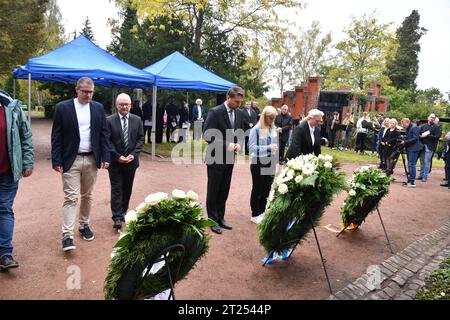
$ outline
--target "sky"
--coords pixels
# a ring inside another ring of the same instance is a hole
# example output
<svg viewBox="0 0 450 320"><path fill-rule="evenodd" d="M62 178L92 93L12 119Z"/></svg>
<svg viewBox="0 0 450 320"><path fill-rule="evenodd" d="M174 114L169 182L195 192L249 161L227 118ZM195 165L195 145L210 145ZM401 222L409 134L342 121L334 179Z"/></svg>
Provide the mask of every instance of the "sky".
<svg viewBox="0 0 450 320"><path fill-rule="evenodd" d="M282 16L290 21L292 26L296 25L303 28L308 28L313 20L319 20L323 34L332 32L333 44L337 43L343 36L342 29L350 24L351 16L360 17L364 14L369 14L376 10L377 17L382 23L390 22L394 23L394 29L402 24L405 17L409 16L412 10L417 9L420 15L420 25L429 31L421 38L421 51L419 55L419 74L416 82L419 89L424 89L437 86L447 99L450 94L450 0L378 0L374 1L362 0L309 0L306 8L299 10L288 10L281 12ZM98 45L105 49L111 40L111 33L108 24L108 18L118 18L118 10L111 0L58 0L61 11L66 34L73 33L76 28L78 34L87 16L89 17ZM273 88L265 95L269 97L279 95L279 91Z"/></svg>

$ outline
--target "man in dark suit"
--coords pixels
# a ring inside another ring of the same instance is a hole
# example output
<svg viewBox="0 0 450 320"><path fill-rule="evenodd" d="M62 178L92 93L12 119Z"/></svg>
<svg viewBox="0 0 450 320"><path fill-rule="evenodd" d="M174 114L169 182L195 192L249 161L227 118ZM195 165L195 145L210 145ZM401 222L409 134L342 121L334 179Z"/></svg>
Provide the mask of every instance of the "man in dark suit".
<svg viewBox="0 0 450 320"><path fill-rule="evenodd" d="M279 135L279 163L284 165L284 157L286 145L289 139L290 131L292 127L292 117L289 115L288 110L289 109L287 105L283 105L281 108L281 113L276 116L275 122Z"/></svg>
<svg viewBox="0 0 450 320"><path fill-rule="evenodd" d="M243 128L243 118L242 114L238 108L244 99L245 91L239 87L234 87L228 90L226 101L222 104L211 109L208 113L204 128L204 138L208 143L206 158L208 182L207 187L207 197L206 202L208 218L216 222L216 226L211 227L212 231L218 234L222 233L221 228L232 230L232 228L224 219L226 203L228 197L234 164L235 154L240 151L244 139Z"/></svg>
<svg viewBox="0 0 450 320"><path fill-rule="evenodd" d="M62 174L64 197L64 203L62 211L63 223L62 231L63 237L63 250L66 251L75 249L73 238L73 230L76 218L76 209L78 194L81 194L79 217L79 231L84 240L91 241L95 238L89 226L93 188L96 180L98 168L108 169L110 161L109 144L109 133L106 122L103 105L92 100L94 89L94 84L91 78L83 77L78 80L76 88L77 98L60 102L56 106L52 130L51 144L52 150L52 166L55 171Z"/></svg>
<svg viewBox="0 0 450 320"><path fill-rule="evenodd" d="M144 138L147 137L147 143L151 143L151 135L153 123L152 118L153 114L152 105L152 95L148 93L147 97L147 101L143 104L142 108L143 112Z"/></svg>
<svg viewBox="0 0 450 320"><path fill-rule="evenodd" d="M400 142L400 145L402 145L406 148L408 161L408 172L409 170L408 180L405 186L411 188L416 187L415 183L416 173L416 166L418 158L419 152L424 148L420 141L420 128L411 122L409 118L402 118L401 123L402 127L406 130L406 139Z"/></svg>
<svg viewBox="0 0 450 320"><path fill-rule="evenodd" d="M129 202L131 196L134 178L136 170L139 166L139 155L145 141L142 122L140 118L130 113L131 100L129 95L123 93L118 95L116 102L117 113L110 116L107 119L108 128L110 133L110 146L111 164L108 170L109 174L111 189L111 204L112 218L114 222L113 228L117 229L121 229L127 210L128 212Z"/></svg>
<svg viewBox="0 0 450 320"><path fill-rule="evenodd" d="M194 140L201 140L202 136L202 129L205 117L205 111L203 106L202 105L203 103L201 99L197 99L195 104L192 109L192 115L194 128L193 135Z"/></svg>
<svg viewBox="0 0 450 320"><path fill-rule="evenodd" d="M321 133L319 129L319 125L322 120L323 116L323 112L317 109L310 110L306 119L297 126L293 134L293 139L286 156L287 159L292 159L297 157L300 155L312 154L313 152L317 157L321 152L321 146L323 143L327 143L327 139L323 138Z"/></svg>
<svg viewBox="0 0 450 320"><path fill-rule="evenodd" d="M245 104L245 108L241 110L243 115L244 127L244 131L246 132L248 131L256 125L258 121L258 118L256 113L251 107L251 101L247 101ZM245 154L248 155L249 153L249 149L248 145L249 139L249 131L245 138Z"/></svg>
<svg viewBox="0 0 450 320"><path fill-rule="evenodd" d="M174 98L170 96L168 105L166 107L167 118L166 131L166 140L169 144L171 142L175 142L173 139L172 134L176 129L178 125L178 121L177 116L179 116L178 107L175 105Z"/></svg>

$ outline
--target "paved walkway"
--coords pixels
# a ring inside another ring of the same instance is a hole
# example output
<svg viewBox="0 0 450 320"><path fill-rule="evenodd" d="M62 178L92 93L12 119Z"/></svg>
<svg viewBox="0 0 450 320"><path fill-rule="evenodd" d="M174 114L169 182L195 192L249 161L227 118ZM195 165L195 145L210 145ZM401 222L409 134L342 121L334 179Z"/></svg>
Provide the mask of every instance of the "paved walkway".
<svg viewBox="0 0 450 320"><path fill-rule="evenodd" d="M437 269L445 257L450 255L450 219L446 224L416 241L400 252L390 257L379 265L372 266L368 268L368 272L360 277L340 291L335 293L328 298L330 300L411 300L415 298L417 292L425 286L425 282L432 272Z"/></svg>

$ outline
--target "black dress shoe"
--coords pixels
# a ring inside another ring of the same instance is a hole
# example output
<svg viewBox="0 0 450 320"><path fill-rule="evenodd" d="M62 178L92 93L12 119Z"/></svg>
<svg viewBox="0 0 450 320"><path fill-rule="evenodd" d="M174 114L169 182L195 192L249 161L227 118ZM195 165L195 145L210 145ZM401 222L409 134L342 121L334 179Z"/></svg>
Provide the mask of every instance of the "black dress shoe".
<svg viewBox="0 0 450 320"><path fill-rule="evenodd" d="M11 268L16 268L20 265L13 259L13 257L9 255L5 255L0 258L0 270L5 270Z"/></svg>
<svg viewBox="0 0 450 320"><path fill-rule="evenodd" d="M232 226L228 224L223 220L219 220L218 225L219 223L219 226L223 228L228 230L232 230Z"/></svg>
<svg viewBox="0 0 450 320"><path fill-rule="evenodd" d="M450 184L448 183L441 183L440 186L445 187L450 187Z"/></svg>
<svg viewBox="0 0 450 320"><path fill-rule="evenodd" d="M222 231L220 227L218 226L213 226L212 228L211 226L211 231L217 234L222 234Z"/></svg>
<svg viewBox="0 0 450 320"><path fill-rule="evenodd" d="M119 219L118 219L114 221L113 227L114 229L118 229L118 230L122 228L122 221Z"/></svg>

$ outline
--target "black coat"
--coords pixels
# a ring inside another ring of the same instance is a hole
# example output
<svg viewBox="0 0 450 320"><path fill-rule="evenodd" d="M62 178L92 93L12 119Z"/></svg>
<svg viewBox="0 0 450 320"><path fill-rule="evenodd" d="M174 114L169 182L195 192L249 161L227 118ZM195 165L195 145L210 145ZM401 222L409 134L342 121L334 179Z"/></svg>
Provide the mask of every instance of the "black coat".
<svg viewBox="0 0 450 320"><path fill-rule="evenodd" d="M73 164L78 153L80 142L79 126L73 98L61 102L56 105L51 137L51 144L52 164L53 168L62 166L64 172L69 171ZM98 168L100 168L102 162L106 162L110 163L109 142L109 132L107 127L103 104L91 100L90 104L91 127L91 144L94 157Z"/></svg>
<svg viewBox="0 0 450 320"><path fill-rule="evenodd" d="M139 167L139 155L142 149L144 142L143 124L140 118L132 114L129 114L128 125L128 148L125 149L121 119L118 113L115 113L107 118L107 122L110 133L110 152L112 163L117 165L117 159L121 156L127 156L130 154L134 155L134 160L126 165L132 167Z"/></svg>
<svg viewBox="0 0 450 320"><path fill-rule="evenodd" d="M243 147L243 140L244 136L243 132L244 124L242 112L238 109L235 109L235 117L234 134L231 130L232 128L227 110L224 103L209 110L208 115L203 130L204 138L208 144L206 159L206 163L209 165L221 166L234 163L234 152L229 152L227 149L230 143L238 143ZM239 131L240 128L242 130L240 135L236 135ZM219 149L222 149L220 154L218 154Z"/></svg>
<svg viewBox="0 0 450 320"><path fill-rule="evenodd" d="M243 115L244 127L244 131L246 131L256 125L258 121L258 118L256 113L252 108L246 109L248 108L242 108L241 111ZM251 111L250 112L250 116L249 114L247 110ZM249 125L252 124L252 126Z"/></svg>
<svg viewBox="0 0 450 320"><path fill-rule="evenodd" d="M288 114L284 115L280 113L276 118L275 120L275 124L277 128L282 128L282 131L280 135L280 141L287 142L289 138L289 133L292 128L292 117Z"/></svg>
<svg viewBox="0 0 450 320"><path fill-rule="evenodd" d="M293 133L293 137L292 142L288 150L286 157L288 159L292 159L297 157L300 155L304 155L314 153L317 157L317 155L321 154L322 135L318 127L315 128L314 135L315 141L313 146L312 142L309 129L308 121L303 121L300 125L296 127Z"/></svg>

